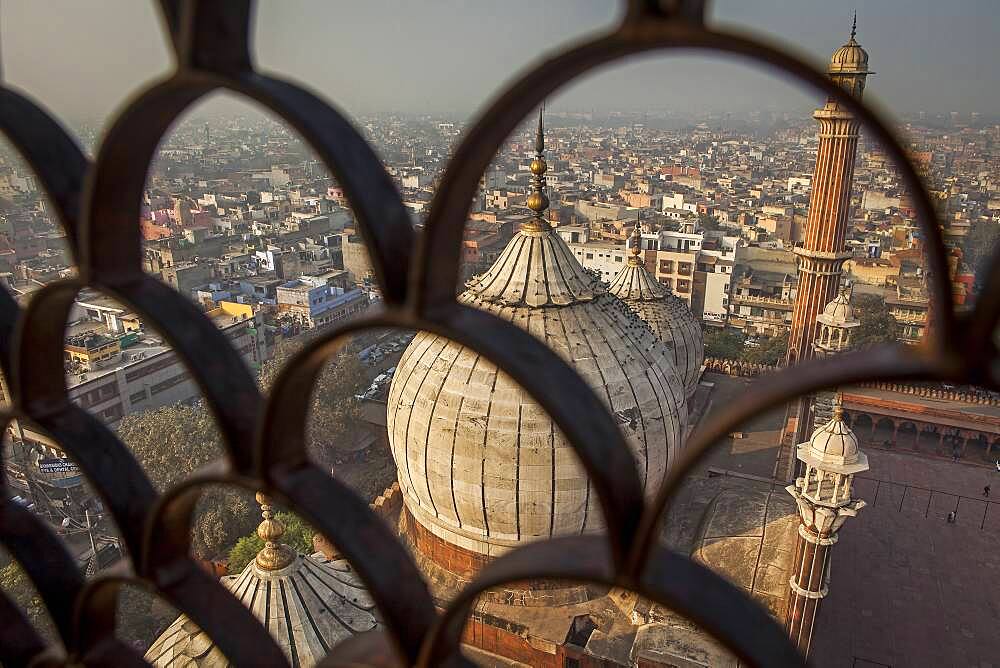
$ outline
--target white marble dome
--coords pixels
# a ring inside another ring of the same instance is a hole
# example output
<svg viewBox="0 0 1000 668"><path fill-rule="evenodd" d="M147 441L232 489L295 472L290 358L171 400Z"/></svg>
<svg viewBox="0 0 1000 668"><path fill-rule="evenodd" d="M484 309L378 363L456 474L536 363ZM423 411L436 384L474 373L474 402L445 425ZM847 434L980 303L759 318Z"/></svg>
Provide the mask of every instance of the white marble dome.
<svg viewBox="0 0 1000 668"><path fill-rule="evenodd" d="M523 542L545 537L593 531L604 526L595 495L571 447L544 411L513 380L475 352L442 337L422 331L416 335L397 366L387 401L387 428L406 508L421 525L443 540L479 554L496 555ZM460 300L512 322L541 340L568 362L608 405L626 435L647 493L654 493L680 450L686 409L684 385L674 367L672 354L642 320L580 265L564 241L541 220L526 223L487 272L469 282Z"/></svg>
<svg viewBox="0 0 1000 668"><path fill-rule="evenodd" d="M335 645L354 635L381 628L381 621L372 598L350 564L344 559L329 559L319 552L309 556L294 553L291 548L279 542L285 527L271 516L270 503L262 494L257 499L263 504L264 518L257 530L265 546L240 574L223 577L222 584L249 609L270 634L292 665L307 668L317 665ZM226 667L232 665L211 638L183 613L154 641L144 656L152 666L195 666L203 668Z"/></svg>
<svg viewBox="0 0 1000 668"><path fill-rule="evenodd" d="M837 296L826 305L822 314L817 317L817 321L823 324L834 326L851 326L860 323L855 316L855 312L850 300L850 293L845 290L841 290Z"/></svg>
<svg viewBox="0 0 1000 668"><path fill-rule="evenodd" d="M638 239L633 235L633 253L626 264L610 283L608 292L624 301L653 331L671 351L675 366L684 383L686 399L690 399L697 389L704 360L704 341L700 323L683 300L673 294L650 274L638 257Z"/></svg>

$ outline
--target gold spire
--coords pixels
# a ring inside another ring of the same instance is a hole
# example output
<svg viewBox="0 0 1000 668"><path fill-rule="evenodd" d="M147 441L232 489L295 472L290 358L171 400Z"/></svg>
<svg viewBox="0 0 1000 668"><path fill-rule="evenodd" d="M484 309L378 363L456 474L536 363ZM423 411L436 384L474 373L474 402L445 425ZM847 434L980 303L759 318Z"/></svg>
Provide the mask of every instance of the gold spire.
<svg viewBox="0 0 1000 668"><path fill-rule="evenodd" d="M261 492L257 492L256 499L261 507L263 519L257 529L257 533L265 545L257 554L255 560L257 567L266 571L275 571L286 567L294 560L295 555L289 547L281 543L280 540L285 531L284 525L274 517L271 508L270 499Z"/></svg>
<svg viewBox="0 0 1000 668"><path fill-rule="evenodd" d="M839 391L835 394L833 406L833 421L843 421L843 393Z"/></svg>
<svg viewBox="0 0 1000 668"><path fill-rule="evenodd" d="M549 224L544 218L544 213L550 204L545 192L545 174L547 170L547 165L543 155L544 147L543 104L539 110L538 123L536 135L535 148L536 155L530 164L530 170L532 174L532 191L527 199L527 206L534 211L534 219L522 225L522 230L530 232L541 232L551 229Z"/></svg>
<svg viewBox="0 0 1000 668"><path fill-rule="evenodd" d="M639 266L643 264L639 258L641 251L641 231L640 214L637 210L637 216L632 235L631 234L632 239L631 256L628 261L629 266Z"/></svg>
<svg viewBox="0 0 1000 668"><path fill-rule="evenodd" d="M855 40L857 24L857 12L855 8L853 18L851 34L850 38L852 42Z"/></svg>

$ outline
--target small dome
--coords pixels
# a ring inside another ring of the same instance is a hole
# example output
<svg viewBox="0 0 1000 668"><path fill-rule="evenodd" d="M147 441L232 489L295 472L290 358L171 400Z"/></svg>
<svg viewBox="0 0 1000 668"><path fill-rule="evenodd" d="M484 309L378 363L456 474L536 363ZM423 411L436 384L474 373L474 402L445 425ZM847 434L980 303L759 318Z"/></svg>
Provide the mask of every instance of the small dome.
<svg viewBox="0 0 1000 668"><path fill-rule="evenodd" d="M809 449L813 455L822 458L830 458L847 463L853 463L857 461L859 450L859 443L857 437L841 418L834 418L824 425L816 429L809 440Z"/></svg>
<svg viewBox="0 0 1000 668"><path fill-rule="evenodd" d="M293 665L308 668L319 663L333 646L353 635L369 631L380 625L373 599L347 561L329 559L319 552L309 556L298 555L280 540L286 529L274 516L268 496L258 493L256 498L262 509L263 520L256 531L265 545L239 575L223 577L222 582L254 615L268 631ZM209 668L229 666L229 661L208 635L185 615L180 615L147 650L145 657L153 666L195 666Z"/></svg>
<svg viewBox="0 0 1000 668"><path fill-rule="evenodd" d="M345 560L328 560L320 552L310 556L297 555L289 566L277 571L263 570L252 560L240 575L223 577L223 583L268 629L291 663L306 668L318 664L332 647L351 636L374 629L380 625L374 602L351 566ZM180 615L149 648L144 657L154 666L195 666L209 668L229 666L230 662L207 634L185 615Z"/></svg>
<svg viewBox="0 0 1000 668"><path fill-rule="evenodd" d="M697 389L704 360L704 343L701 325L684 300L674 295L651 275L640 262L631 259L609 285L608 292L625 302L632 311L641 318L672 353L672 359L684 383L686 399L690 399Z"/></svg>
<svg viewBox="0 0 1000 668"><path fill-rule="evenodd" d="M798 459L815 468L834 473L851 474L867 470L867 456L859 449L859 440L844 420L839 394L834 405L833 416L830 421L816 429L808 441L799 445L797 449Z"/></svg>
<svg viewBox="0 0 1000 668"><path fill-rule="evenodd" d="M831 58L829 73L835 74L867 72L869 57L865 49L860 46L853 36L850 40L834 52Z"/></svg>
<svg viewBox="0 0 1000 668"><path fill-rule="evenodd" d="M836 298L828 303L819 319L824 324L835 326L841 326L856 323L857 319L852 305L849 296L846 291L841 291Z"/></svg>

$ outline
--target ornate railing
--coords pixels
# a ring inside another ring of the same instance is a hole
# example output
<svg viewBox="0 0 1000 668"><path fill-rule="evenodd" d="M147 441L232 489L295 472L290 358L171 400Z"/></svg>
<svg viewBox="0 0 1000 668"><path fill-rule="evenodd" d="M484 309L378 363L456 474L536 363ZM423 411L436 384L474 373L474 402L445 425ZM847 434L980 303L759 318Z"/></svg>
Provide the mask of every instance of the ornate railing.
<svg viewBox="0 0 1000 668"><path fill-rule="evenodd" d="M704 25L704 0L631 0L620 22L608 32L546 58L508 87L467 130L440 184L421 235L416 235L395 187L369 145L341 113L301 86L256 71L251 58L252 4L247 0L160 0L160 8L178 63L173 73L140 92L114 121L91 162L50 114L9 87L0 90L0 125L50 196L79 268L79 277L48 284L21 310L7 292L0 292L0 364L15 400L7 418L28 419L47 431L78 464L118 526L131 559L128 567L87 581L56 537L28 511L9 501L0 505L0 540L37 587L69 656L48 645L6 596L0 597L0 661L13 667L41 659L120 665L142 664L142 655L115 637L115 606L122 585L139 584L189 615L236 665L285 665L284 655L248 610L189 556L189 527L195 502L206 485L222 483L263 490L310 522L354 564L384 616L385 632L360 636L333 649L327 661L396 662L429 666L464 661L458 652L461 629L479 592L505 583L548 577L629 588L691 618L744 660L753 665L802 665L801 659L774 620L724 579L658 543L659 524L679 485L712 444L752 417L802 394L845 383L924 378L997 387L998 360L991 336L1000 312L1000 266L995 264L973 314L954 316L942 241L928 194L883 116L845 94L821 72L774 46ZM896 165L910 191L926 243L929 287L935 306L933 336L918 348L885 347L807 363L765 377L708 421L690 440L656 499L647 502L623 436L600 400L558 355L515 325L456 302L463 225L486 168L504 140L546 96L598 66L636 53L714 50L770 66L836 100L859 118ZM305 448L306 397L323 364L351 334L373 327L424 329L451 338L499 365L544 407L571 441L598 494L607 525L606 533L532 543L493 561L447 609L438 611L413 560L366 503L308 459ZM336 326L288 363L267 399L226 339L191 302L143 271L139 221L145 176L160 140L180 114L205 95L219 89L241 94L280 116L308 142L336 177L357 216L385 302L380 313ZM114 432L69 400L63 378L62 348L65 325L75 297L86 285L101 290L139 313L164 336L197 380L225 440L226 456L160 495Z"/></svg>

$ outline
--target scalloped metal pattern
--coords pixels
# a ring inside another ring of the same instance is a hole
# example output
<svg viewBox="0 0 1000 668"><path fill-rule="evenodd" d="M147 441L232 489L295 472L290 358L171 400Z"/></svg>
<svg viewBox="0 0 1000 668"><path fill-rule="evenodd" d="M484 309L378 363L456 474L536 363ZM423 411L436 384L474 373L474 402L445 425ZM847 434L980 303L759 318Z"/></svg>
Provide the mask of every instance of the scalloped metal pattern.
<svg viewBox="0 0 1000 668"><path fill-rule="evenodd" d="M49 432L82 469L122 529L132 560L127 569L86 582L48 529L7 501L0 505L0 543L23 565L52 615L66 651L46 645L6 597L0 597L0 662L13 666L37 662L95 665L145 665L140 654L114 638L115 604L123 583L145 587L188 615L235 665L287 665L284 655L250 613L222 584L202 572L188 556L190 514L204 485L221 482L264 490L320 530L354 565L385 621L386 632L359 636L333 648L322 665L468 665L458 650L461 628L477 593L502 583L550 577L627 587L690 617L751 666L800 666L804 663L779 626L737 589L712 572L657 544L658 523L679 483L714 442L753 415L804 393L839 384L878 379L932 378L997 386L998 357L990 337L1000 315L1000 266L996 262L976 311L960 323L952 313L943 245L927 192L883 118L830 83L825 75L771 45L704 26L705 0L631 0L616 28L550 57L509 86L470 127L446 171L422 235L417 238L397 192L373 151L341 113L300 86L255 72L249 48L253 9L251 0L159 0L163 22L178 58L173 75L139 93L116 119L90 163L69 136L36 102L0 88L0 128L30 165L53 201L79 266L80 279L49 284L22 313L7 293L0 293L0 365L9 379L14 402L9 416L29 419ZM681 49L715 50L775 68L837 100L860 119L893 160L912 194L927 245L926 261L935 315L934 337L918 349L883 348L811 362L756 381L755 386L692 437L657 498L646 503L636 465L620 431L600 400L559 356L513 324L455 300L463 225L481 175L509 132L550 93L593 68L633 54ZM585 467L607 523L604 534L542 541L519 548L492 562L447 610L437 611L416 566L394 536L360 499L306 458L304 433L306 408L298 398L309 392L324 362L353 332L384 326L419 329L454 340L500 367L549 413ZM386 309L328 332L287 364L267 402L223 335L190 302L142 272L138 215L147 167L164 132L188 106L217 88L240 93L278 115L304 137L342 184L362 228ZM226 456L159 496L116 434L68 401L61 365L62 334L73 299L83 286L97 287L133 308L161 331L199 383L225 438Z"/></svg>

